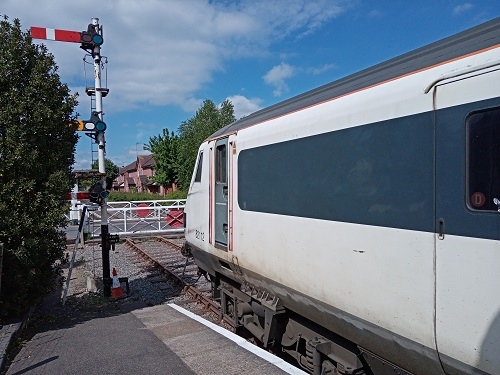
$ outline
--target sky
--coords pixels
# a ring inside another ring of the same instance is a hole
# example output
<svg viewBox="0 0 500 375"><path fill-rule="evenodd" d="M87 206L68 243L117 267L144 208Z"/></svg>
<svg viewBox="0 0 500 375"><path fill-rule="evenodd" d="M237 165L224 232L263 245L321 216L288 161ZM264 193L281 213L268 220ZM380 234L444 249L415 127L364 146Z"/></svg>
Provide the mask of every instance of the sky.
<svg viewBox="0 0 500 375"><path fill-rule="evenodd" d="M103 28L103 43L101 53L107 60L102 73L102 83L110 92L103 100L104 120L106 124L106 157L120 167L132 163L138 155L148 153L142 149L151 137L161 134L164 128L176 132L181 123L194 116L204 100L209 99L218 105L227 99L231 100L238 118L392 58L500 16L500 0L242 0L111 0L96 2L57 0L0 0L0 14L19 19L24 31L34 26L83 32L95 17ZM62 82L67 84L73 93L79 93L78 119L90 119L91 101L84 91L86 86L94 87L92 59L75 43L34 39L34 43L44 43L54 56ZM85 133L80 133L74 169L89 169L93 159L97 159L97 146Z"/></svg>

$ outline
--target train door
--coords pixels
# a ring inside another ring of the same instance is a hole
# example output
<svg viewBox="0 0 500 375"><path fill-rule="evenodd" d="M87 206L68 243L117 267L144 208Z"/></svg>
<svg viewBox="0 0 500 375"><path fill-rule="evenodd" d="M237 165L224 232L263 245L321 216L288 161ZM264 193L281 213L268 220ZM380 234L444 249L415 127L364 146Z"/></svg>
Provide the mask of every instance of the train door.
<svg viewBox="0 0 500 375"><path fill-rule="evenodd" d="M435 324L437 349L444 369L448 374L463 373L497 373L500 366L500 263L500 71L486 71L468 75L452 81L442 82L435 87L436 151L436 303Z"/></svg>
<svg viewBox="0 0 500 375"><path fill-rule="evenodd" d="M215 246L223 250L227 250L228 242L228 233L229 229L228 222L228 201L229 195L228 172L228 138L216 140L214 154L214 182L213 180L215 195L214 222Z"/></svg>

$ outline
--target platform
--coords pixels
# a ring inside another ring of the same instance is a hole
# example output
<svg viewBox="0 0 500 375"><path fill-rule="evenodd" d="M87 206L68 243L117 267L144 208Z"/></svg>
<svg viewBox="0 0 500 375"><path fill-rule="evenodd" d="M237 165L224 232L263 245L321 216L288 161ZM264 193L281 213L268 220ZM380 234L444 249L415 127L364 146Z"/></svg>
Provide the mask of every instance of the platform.
<svg viewBox="0 0 500 375"><path fill-rule="evenodd" d="M200 374L209 375L252 374L257 375L306 374L300 370L228 331L201 318L175 305L166 304L132 310L122 314L78 322L63 329L39 333L23 347L12 363L6 374L10 375L23 374L47 374L51 373L74 374L168 374L183 375Z"/></svg>

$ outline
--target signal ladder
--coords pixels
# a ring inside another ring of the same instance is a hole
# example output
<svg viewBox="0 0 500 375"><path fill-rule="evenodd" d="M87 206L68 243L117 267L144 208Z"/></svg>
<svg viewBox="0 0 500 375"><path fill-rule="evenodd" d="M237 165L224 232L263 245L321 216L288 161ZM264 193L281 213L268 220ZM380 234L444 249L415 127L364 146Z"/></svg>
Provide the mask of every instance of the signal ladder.
<svg viewBox="0 0 500 375"><path fill-rule="evenodd" d="M87 85L87 70L86 68L87 64L91 66L92 71L94 63L91 54L86 54L83 59L84 65L85 93L89 96L91 100L90 113L96 112L96 98L95 94L96 90L95 87ZM102 98L106 97L109 91L109 88L107 88L107 68L108 60L106 56L101 56L101 70L105 72L104 86L98 89L102 94ZM91 144L91 166L93 166L94 162L98 160L98 148L95 137L95 134L91 133L85 133L92 139ZM87 61L87 57L91 57L91 61Z"/></svg>

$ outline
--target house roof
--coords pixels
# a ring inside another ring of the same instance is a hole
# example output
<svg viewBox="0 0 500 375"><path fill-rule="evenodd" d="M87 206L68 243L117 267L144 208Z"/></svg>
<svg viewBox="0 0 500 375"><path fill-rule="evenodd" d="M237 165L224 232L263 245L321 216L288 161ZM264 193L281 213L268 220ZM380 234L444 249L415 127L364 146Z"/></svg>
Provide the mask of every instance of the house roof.
<svg viewBox="0 0 500 375"><path fill-rule="evenodd" d="M122 174L126 172L135 171L137 168L137 160L133 162L126 166L119 168L119 173Z"/></svg>
<svg viewBox="0 0 500 375"><path fill-rule="evenodd" d="M155 164L154 155L152 154L148 154L150 155L142 155L138 156L138 163L140 163L143 169L145 169L153 167Z"/></svg>
<svg viewBox="0 0 500 375"><path fill-rule="evenodd" d="M136 185L134 178L130 177L128 178L127 179L128 185Z"/></svg>
<svg viewBox="0 0 500 375"><path fill-rule="evenodd" d="M119 169L119 174L122 175L126 173L127 172L132 172L137 171L139 164L142 166L142 169L149 169L155 166L155 161L154 156L155 155L152 154L148 155L139 155L136 160L129 164L120 168Z"/></svg>

